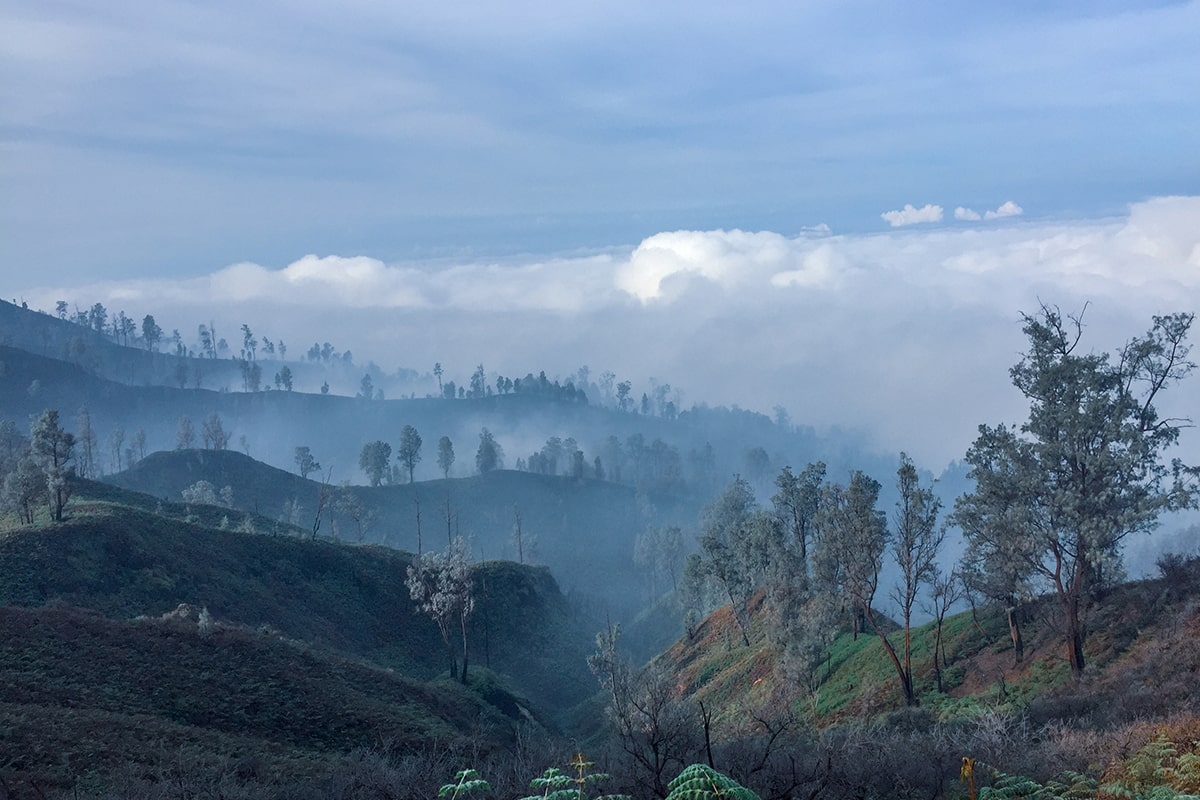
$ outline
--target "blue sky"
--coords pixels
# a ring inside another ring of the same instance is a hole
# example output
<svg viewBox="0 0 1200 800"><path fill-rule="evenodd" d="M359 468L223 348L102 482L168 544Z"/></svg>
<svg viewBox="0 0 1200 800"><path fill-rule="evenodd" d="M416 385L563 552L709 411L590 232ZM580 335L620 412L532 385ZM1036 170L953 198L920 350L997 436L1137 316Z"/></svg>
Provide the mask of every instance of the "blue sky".
<svg viewBox="0 0 1200 800"><path fill-rule="evenodd" d="M66 2L10 0L4 7L2 145L4 270L34 260L63 276L188 274L247 259L282 265L305 253L371 254L386 260L556 251L633 244L661 230L741 227L790 233L824 222L843 232L879 229L880 213L909 203L992 208L1011 198L1036 216L1107 215L1148 196L1195 193L1200 177L1195 134L1200 128L1200 5L1188 4L674 3L403 3Z"/></svg>
<svg viewBox="0 0 1200 800"><path fill-rule="evenodd" d="M390 368L453 360L521 372L544 365L567 374L581 364L692 388L689 400L788 406L797 420L867 426L888 446L942 460L962 451L977 423L1016 416L1006 371L1020 350L1018 314L1044 299L1071 309L1089 301L1103 347L1145 330L1151 314L1200 306L1200 3L935 3L520 2L497 3L259 2L78 2L7 0L0 16L0 275L5 295L51 309L56 298L158 315L168 329L223 316L228 330L249 319L298 341L308 334L296 319L328 323L339 343ZM951 413L942 404L951 390L961 400ZM925 414L923 428L895 411ZM909 354L907 375L893 352Z"/></svg>

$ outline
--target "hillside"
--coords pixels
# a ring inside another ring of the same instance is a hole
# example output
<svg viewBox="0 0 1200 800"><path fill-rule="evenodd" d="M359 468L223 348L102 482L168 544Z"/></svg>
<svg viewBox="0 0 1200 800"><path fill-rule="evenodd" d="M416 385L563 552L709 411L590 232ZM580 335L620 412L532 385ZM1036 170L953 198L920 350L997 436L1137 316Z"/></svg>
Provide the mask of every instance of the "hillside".
<svg viewBox="0 0 1200 800"><path fill-rule="evenodd" d="M250 629L267 629L314 650L367 661L424 680L445 670L444 649L435 625L415 607L403 580L412 556L387 548L352 546L270 532L248 533L172 519L168 514L182 507L163 506L163 515L89 496L111 497L106 486L83 483L70 507L70 519L54 528L21 528L0 533L0 605L73 607L93 610L113 620L160 616L183 604L206 609L218 620ZM546 569L496 562L477 569L479 602L470 633L478 647L475 660L508 677L515 689L564 705L579 701L593 690L583 659L591 645L591 625L578 621ZM552 657L527 660L522 653L547 650ZM228 512L213 508L209 513L226 517ZM491 591L490 586L506 586L507 592Z"/></svg>
<svg viewBox="0 0 1200 800"><path fill-rule="evenodd" d="M548 565L564 589L601 598L615 614L627 614L637 609L641 588L633 562L634 540L645 524L637 494L629 487L607 482L502 470L480 476L379 487L349 486L334 488L332 501L322 516L321 533L347 540L373 542L413 552L418 550L417 513L421 515L422 550L445 550L448 532L471 542L473 556L480 560L518 558L513 536L516 514L520 514L527 561ZM237 451L188 450L153 453L126 471L105 478L115 486L178 502L184 489L203 479L218 489L232 486L234 507L292 521L311 530L321 484L258 462ZM357 522L347 510L347 499L359 503ZM579 569L581 546L586 549L588 569Z"/></svg>
<svg viewBox="0 0 1200 800"><path fill-rule="evenodd" d="M1200 715L1200 695L1193 690L1200 680L1200 650L1195 647L1200 626L1200 557L1181 562L1168 576L1123 584L1110 590L1091 611L1086 653L1090 666L1082 684L1071 680L1054 598L1044 597L1022 609L1026 656L1016 664L1003 613L997 609L961 612L946 619L943 631L948 663L942 669L943 691L937 689L931 661L935 627L932 622L913 630L915 677L922 708L939 720L969 719L987 710L1027 716L1037 725L1055 721L1091 728L1106 728L1181 714ZM756 724L748 709L769 717L790 712L821 727L882 718L905 710L899 680L875 633L841 633L832 643L826 660L815 670L816 687L810 694L784 675L789 671L766 636L766 614L760 594L753 606L750 647L743 646L729 607L716 610L697 628L695 637L682 639L655 660L678 680L682 696L705 703L724 737L743 735ZM889 635L899 647L900 630Z"/></svg>
<svg viewBox="0 0 1200 800"><path fill-rule="evenodd" d="M498 749L512 744L518 719L507 717L475 694L452 683L428 684L291 643L275 632L217 623L209 630L199 627L193 609L152 618L113 620L77 609L56 607L26 608L0 606L0 728L6 761L0 768L8 796L34 797L43 792L114 783L121 775L152 774L171 769L185 753L200 766L233 759L265 779L309 779L327 772L350 751L389 741L393 747L411 750L431 745L448 747L482 729L490 732L483 746Z"/></svg>

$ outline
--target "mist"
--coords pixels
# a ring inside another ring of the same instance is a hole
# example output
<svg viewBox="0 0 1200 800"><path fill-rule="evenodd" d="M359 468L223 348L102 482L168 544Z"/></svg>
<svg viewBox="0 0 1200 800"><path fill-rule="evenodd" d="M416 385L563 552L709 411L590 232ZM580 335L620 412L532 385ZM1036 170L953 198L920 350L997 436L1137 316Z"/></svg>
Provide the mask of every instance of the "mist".
<svg viewBox="0 0 1200 800"><path fill-rule="evenodd" d="M724 230L666 232L604 252L488 261L385 263L368 255L307 255L279 267L240 263L190 277L31 287L20 293L33 307L52 308L58 299L83 308L97 301L138 318L151 312L166 331L179 328L185 344L195 348L197 324L213 323L236 351L244 322L258 335L285 341L294 360L316 341L351 353L359 368L373 361L385 375L406 367L428 380L402 389L408 395L435 391L431 371L437 361L460 386L480 363L490 376L536 374L569 377L583 364L633 382L635 399L656 380L680 390L682 408L695 403L734 405L770 414L782 405L797 424L860 430L881 449L906 452L935 471L963 454L978 424L1023 419L1024 402L1006 374L1022 353L1021 316L1046 303L1084 317L1087 347L1108 351L1149 328L1152 315L1197 307L1200 297L1200 197L1163 197L1132 204L1124 216L1098 220L1024 220L1016 217L868 234L839 235L822 228L794 234ZM1200 446L1185 435L1180 453L1196 455ZM1179 412L1180 398L1167 396L1165 410Z"/></svg>

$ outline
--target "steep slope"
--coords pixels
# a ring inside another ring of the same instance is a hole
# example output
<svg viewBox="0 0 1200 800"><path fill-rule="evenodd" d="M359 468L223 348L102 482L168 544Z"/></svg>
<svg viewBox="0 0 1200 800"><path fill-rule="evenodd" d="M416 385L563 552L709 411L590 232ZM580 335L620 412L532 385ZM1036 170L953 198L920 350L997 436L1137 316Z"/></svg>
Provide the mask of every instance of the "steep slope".
<svg viewBox="0 0 1200 800"><path fill-rule="evenodd" d="M502 748L513 741L517 721L492 708L470 691L451 683L426 684L284 641L278 634L224 625L198 626L194 611L132 621L112 620L76 609L0 607L0 724L6 761L0 768L8 796L38 796L37 790L71 789L77 782L110 784L121 774L155 773L185 755L204 763L233 758L270 777L317 776L349 751L389 741L396 748L448 747L482 729L489 732L482 744L485 748Z"/></svg>
<svg viewBox="0 0 1200 800"><path fill-rule="evenodd" d="M444 648L435 625L414 606L404 580L412 556L386 548L352 546L279 534L255 534L209 528L129 506L86 499L91 485L103 496L108 488L84 483L69 508L70 520L51 528L22 528L0 533L0 604L30 607L63 606L91 609L115 620L162 615L182 604L207 608L216 619L251 629L265 628L319 651L368 661L424 680L445 670ZM578 621L545 568L490 564L477 570L479 602L470 633L478 648L475 660L508 677L517 691L547 696L555 705L577 702L593 690L583 660L590 647L591 625ZM554 649L553 660L526 659L522 654ZM508 587L504 592L487 590L487 582ZM537 668L546 663L548 675Z"/></svg>
<svg viewBox="0 0 1200 800"><path fill-rule="evenodd" d="M1083 684L1071 680L1053 598L1042 598L1023 609L1026 658L1016 664L1003 613L991 608L949 616L943 630L948 662L942 669L943 691L937 689L932 664L933 622L913 630L915 678L922 706L944 720L977 715L984 708L1022 714L1038 724L1054 720L1101 728L1183 714L1200 715L1200 696L1193 691L1200 674L1200 655L1193 636L1200 628L1200 557L1177 565L1168 577L1127 583L1108 591L1090 612L1086 653L1091 666ZM786 708L820 726L879 717L905 708L898 679L874 632L839 634L814 672L815 691L803 691L769 639L761 594L752 605L751 647L742 646L735 621L727 606L710 614L690 639L681 639L656 660L674 676L681 695L705 703L723 736L739 735L755 725L747 710L771 717Z"/></svg>

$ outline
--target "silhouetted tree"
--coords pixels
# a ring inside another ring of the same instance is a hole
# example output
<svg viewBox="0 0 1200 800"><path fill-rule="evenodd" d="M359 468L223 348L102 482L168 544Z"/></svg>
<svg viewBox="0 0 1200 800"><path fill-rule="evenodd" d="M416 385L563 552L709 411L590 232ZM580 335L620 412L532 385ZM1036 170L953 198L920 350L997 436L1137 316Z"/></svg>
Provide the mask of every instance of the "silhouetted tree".
<svg viewBox="0 0 1200 800"><path fill-rule="evenodd" d="M297 446L295 449L294 460L302 478L307 478L310 473L321 470L321 465L313 457L309 446Z"/></svg>
<svg viewBox="0 0 1200 800"><path fill-rule="evenodd" d="M163 329L157 324L153 315L146 314L142 322L142 336L146 349L152 351L157 351L159 343L162 339L163 335Z"/></svg>
<svg viewBox="0 0 1200 800"><path fill-rule="evenodd" d="M365 444L360 452L359 467L367 476L371 486L379 486L387 472L391 456L391 445L379 440Z"/></svg>
<svg viewBox="0 0 1200 800"><path fill-rule="evenodd" d="M420 451L422 444L422 440L417 430L411 425L405 425L402 430L399 442L397 457L399 462L404 466L408 473L408 479L410 484L412 483L415 466L421 459Z"/></svg>
<svg viewBox="0 0 1200 800"><path fill-rule="evenodd" d="M503 467L503 451L493 434L485 427L480 433L480 442L476 457L476 466L479 474L485 474Z"/></svg>
<svg viewBox="0 0 1200 800"><path fill-rule="evenodd" d="M455 455L451 439L447 436L443 436L439 439L438 446L438 466L443 472L444 478L448 478L449 472L455 460Z"/></svg>

